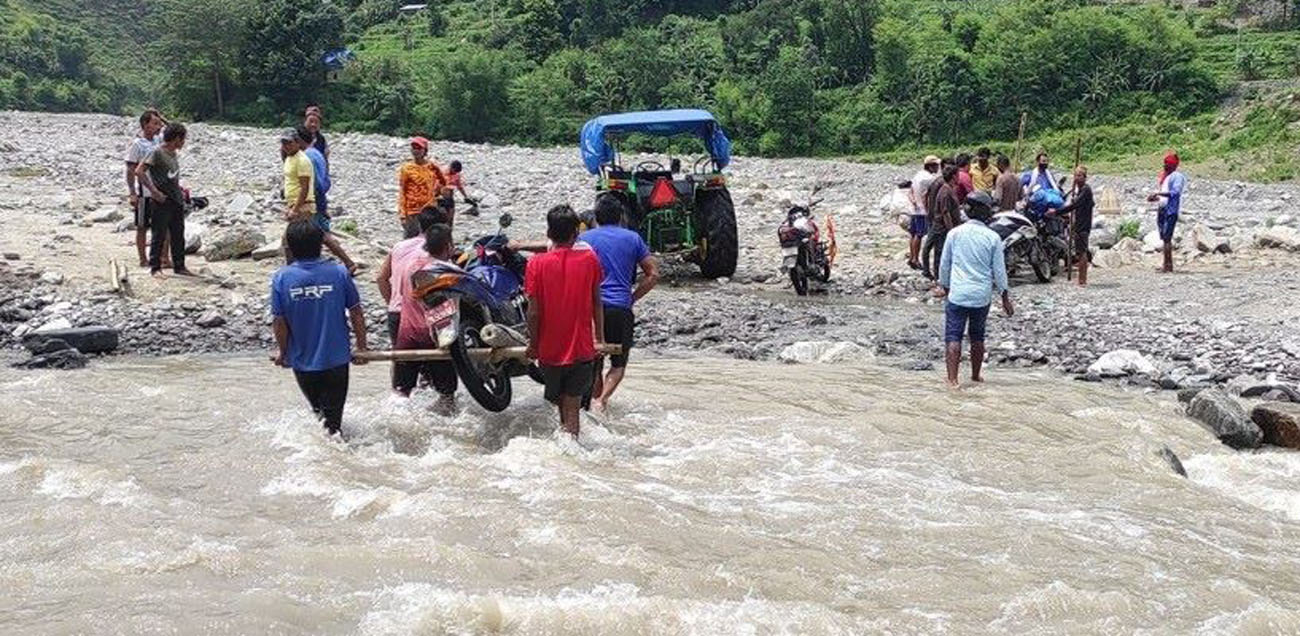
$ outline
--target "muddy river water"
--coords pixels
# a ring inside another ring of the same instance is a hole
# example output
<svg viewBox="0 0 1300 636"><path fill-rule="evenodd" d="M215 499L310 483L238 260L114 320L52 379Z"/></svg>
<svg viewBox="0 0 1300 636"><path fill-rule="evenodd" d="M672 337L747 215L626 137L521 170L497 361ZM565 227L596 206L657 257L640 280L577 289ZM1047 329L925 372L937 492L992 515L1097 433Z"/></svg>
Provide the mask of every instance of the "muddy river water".
<svg viewBox="0 0 1300 636"><path fill-rule="evenodd" d="M254 357L112 360L75 373L0 371L0 633L452 634L1229 633L1300 633L1300 453L1234 454L1189 420L1169 398L1061 380L1058 376L994 370L989 385L949 394L937 376L870 367L784 366L721 360L652 360L635 366L621 404L603 424L587 420L581 446L555 439L553 419L535 387L521 385L515 408L492 416L467 403L452 418L432 414L426 397L403 401L387 396L385 366L355 369L344 443L326 439L304 410L291 376ZM1156 452L1166 445L1182 457L1191 478L1177 477Z"/></svg>

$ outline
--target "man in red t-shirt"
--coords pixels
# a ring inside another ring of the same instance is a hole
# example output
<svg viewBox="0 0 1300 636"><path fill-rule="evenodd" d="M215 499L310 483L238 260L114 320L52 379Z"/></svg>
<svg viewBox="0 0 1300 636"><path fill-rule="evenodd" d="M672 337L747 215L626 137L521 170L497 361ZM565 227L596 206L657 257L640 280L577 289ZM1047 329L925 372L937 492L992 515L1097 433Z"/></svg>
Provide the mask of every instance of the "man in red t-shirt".
<svg viewBox="0 0 1300 636"><path fill-rule="evenodd" d="M558 405L562 428L576 439L579 433L579 413L582 397L591 390L596 354L595 343L604 341L603 311L600 293L603 272L596 254L587 247L573 247L578 235L579 217L567 204L553 207L547 214L547 235L554 245L553 249L529 259L525 280L525 292L529 299L527 318L530 335L528 357L538 361L545 379L545 398Z"/></svg>

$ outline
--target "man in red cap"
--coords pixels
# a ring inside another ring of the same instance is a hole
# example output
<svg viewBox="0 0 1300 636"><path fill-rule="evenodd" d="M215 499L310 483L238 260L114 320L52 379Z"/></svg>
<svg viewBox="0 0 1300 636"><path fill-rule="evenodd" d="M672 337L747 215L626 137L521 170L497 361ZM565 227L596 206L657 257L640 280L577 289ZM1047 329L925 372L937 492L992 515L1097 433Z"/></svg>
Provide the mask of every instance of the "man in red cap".
<svg viewBox="0 0 1300 636"><path fill-rule="evenodd" d="M1186 176L1178 170L1180 162L1178 155L1171 150L1164 158L1157 191L1149 195L1148 202L1158 202L1157 224L1160 237L1163 243L1163 263L1162 272L1169 273L1173 272L1173 237L1181 207L1181 196L1186 186Z"/></svg>
<svg viewBox="0 0 1300 636"><path fill-rule="evenodd" d="M420 234L420 227L416 216L427 207L434 206L446 188L446 179L436 164L428 159L428 140L423 137L413 137L410 141L412 161L405 163L398 171L399 192L398 197L398 212L405 238L412 238ZM452 219L447 219L446 223L450 224Z"/></svg>

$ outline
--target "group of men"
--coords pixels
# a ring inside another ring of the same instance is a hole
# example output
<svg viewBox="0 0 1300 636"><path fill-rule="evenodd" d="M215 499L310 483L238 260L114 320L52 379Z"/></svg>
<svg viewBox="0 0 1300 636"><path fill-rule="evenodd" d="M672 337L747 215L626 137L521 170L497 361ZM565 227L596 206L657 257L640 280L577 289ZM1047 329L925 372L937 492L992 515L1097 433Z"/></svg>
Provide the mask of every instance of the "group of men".
<svg viewBox="0 0 1300 636"><path fill-rule="evenodd" d="M641 236L623 227L626 211L616 196L598 196L593 214L597 225L580 234L581 220L570 206L557 206L547 213L547 243L522 243L525 249L539 252L528 261L523 289L528 298L529 358L538 361L544 379L546 399L558 406L562 429L575 437L579 434L579 415L585 399L604 411L623 378L633 340L633 304L657 285L658 268ZM349 363L365 361L351 352L347 331L350 324L358 352L367 350L364 314L348 260L341 265L321 259L321 247L330 241L328 226L308 213L307 193L313 184L307 160L314 164L316 157L296 158L301 152L310 155L311 140L304 127L282 137L289 225L285 235L287 265L276 272L272 281L271 304L278 352L274 362L292 369L305 397L330 434L339 433L347 391ZM437 348L426 322L426 306L411 282L419 271L456 266L452 230L455 220L453 194L457 190L472 204L459 180L461 165L454 161L446 173L428 158L428 140L417 136L410 141L412 159L399 170L398 218L404 238L392 247L375 280L388 309L388 332L394 350ZM390 384L397 395L408 396L421 384L438 393L437 406L444 411L453 408L459 380L450 361L394 362ZM607 374L596 344L606 341L622 345L619 353L610 357L611 368Z"/></svg>
<svg viewBox="0 0 1300 636"><path fill-rule="evenodd" d="M1091 256L1089 244L1095 201L1085 165L1076 165L1068 197L1061 182L1052 174L1048 154L1040 151L1029 171L1016 175L1007 156L999 155L993 168L989 148L980 148L973 160L963 152L950 160L928 155L908 187L911 205L909 265L937 282L936 295L945 298L945 355L948 384L957 386L963 339L969 334L973 382L981 382L987 317L995 294L999 295L1005 313L1009 316L1015 312L1009 293L1002 238L987 226L996 212L1023 209L1033 218L1072 215L1072 248L1077 260L1079 286L1086 287ZM1173 272L1172 244L1187 178L1178 170L1180 160L1175 152L1166 154L1156 190L1148 194L1147 201L1157 204L1157 226L1163 245L1163 272Z"/></svg>
<svg viewBox="0 0 1300 636"><path fill-rule="evenodd" d="M176 275L193 276L185 264L185 243L184 224L188 193L181 187L179 153L186 143L187 129L183 124L167 122L157 109L148 109L139 117L140 131L128 145L125 158L128 198L134 217L137 253L141 267L148 267L154 277L162 277L164 267L170 267ZM145 238L149 238L147 254Z"/></svg>

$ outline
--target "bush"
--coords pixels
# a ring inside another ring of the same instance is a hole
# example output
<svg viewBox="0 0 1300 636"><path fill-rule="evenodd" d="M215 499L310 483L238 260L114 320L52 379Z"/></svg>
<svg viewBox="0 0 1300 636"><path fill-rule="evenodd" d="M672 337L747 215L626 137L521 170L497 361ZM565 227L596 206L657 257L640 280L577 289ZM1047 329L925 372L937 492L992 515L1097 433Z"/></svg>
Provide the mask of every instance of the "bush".
<svg viewBox="0 0 1300 636"><path fill-rule="evenodd" d="M1140 221L1137 219L1126 219L1119 224L1116 230L1116 239L1130 238L1137 239L1140 237Z"/></svg>

